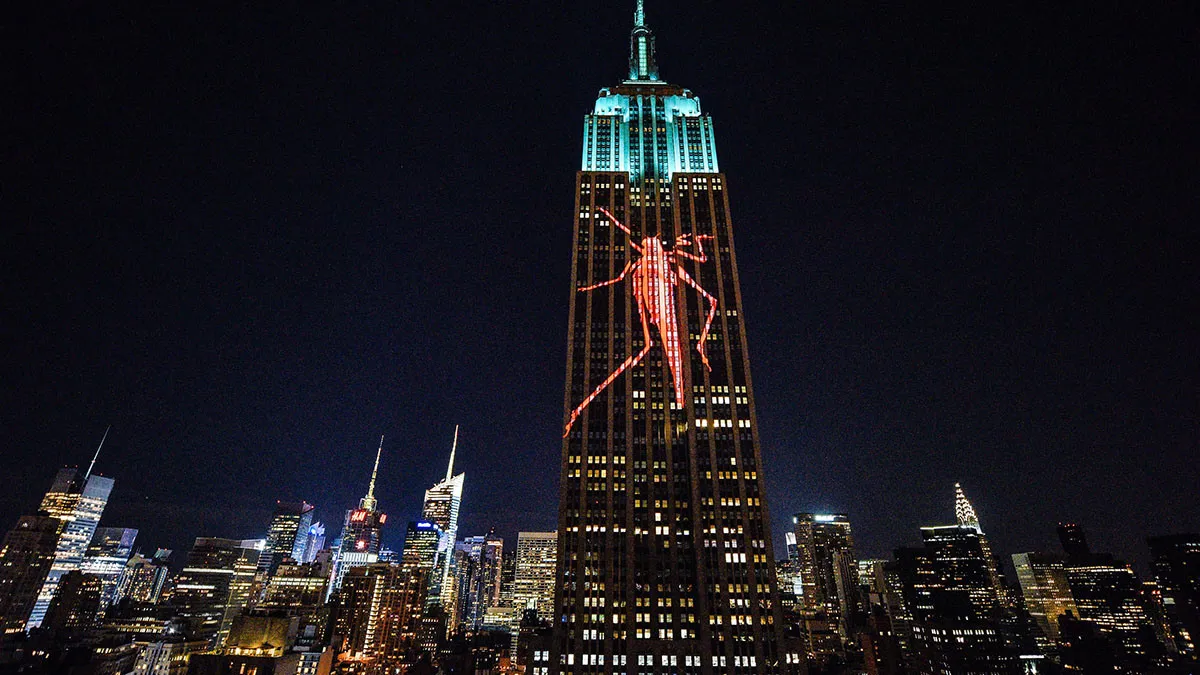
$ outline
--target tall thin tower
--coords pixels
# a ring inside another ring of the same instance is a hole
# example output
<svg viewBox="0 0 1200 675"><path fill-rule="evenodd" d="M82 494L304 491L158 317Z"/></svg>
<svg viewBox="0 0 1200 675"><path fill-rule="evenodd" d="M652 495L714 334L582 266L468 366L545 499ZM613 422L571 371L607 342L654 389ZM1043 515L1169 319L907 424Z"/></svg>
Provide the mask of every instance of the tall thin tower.
<svg viewBox="0 0 1200 675"><path fill-rule="evenodd" d="M440 602L443 607L450 607L453 602L454 589L452 581L452 573L455 543L457 539L457 524L465 478L465 474L453 475L459 428L456 424L449 461L445 478L426 491L423 507L423 516L426 521L436 524L441 530L442 534L438 546L438 555L430 585L429 598Z"/></svg>
<svg viewBox="0 0 1200 675"><path fill-rule="evenodd" d="M331 597L339 590L347 572L352 567L370 564L378 561L378 555L381 548L381 529L387 518L386 514L379 511L375 491L378 470L383 444L383 435L378 449L367 492L361 500L358 508L349 510L346 513L339 546L335 553L327 597Z"/></svg>
<svg viewBox="0 0 1200 675"><path fill-rule="evenodd" d="M571 673L764 673L788 670L802 655L783 647L777 585L725 174L719 173L712 121L691 91L660 80L654 41L640 0L635 10L627 78L614 87L601 89L592 114L585 116L582 169L577 173L561 473L552 667Z"/></svg>

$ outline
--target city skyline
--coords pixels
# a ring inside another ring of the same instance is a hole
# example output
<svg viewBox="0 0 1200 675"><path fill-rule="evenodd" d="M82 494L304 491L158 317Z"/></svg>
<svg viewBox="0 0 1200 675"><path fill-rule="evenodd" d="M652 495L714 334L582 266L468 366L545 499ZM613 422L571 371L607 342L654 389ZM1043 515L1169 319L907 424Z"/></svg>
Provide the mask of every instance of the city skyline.
<svg viewBox="0 0 1200 675"><path fill-rule="evenodd" d="M529 241L526 219L564 234L571 207L553 189L538 197L500 198L513 184L485 188L482 207L458 205L479 175L508 164L514 146L489 139L499 127L468 136L469 145L365 114L371 143L340 127L326 132L320 147L335 158L372 148L379 137L436 151L376 157L364 188L372 207L337 215L347 203L336 197L318 219L299 215L317 204L292 191L265 194L266 207L226 185L211 199L238 205L226 213L174 184L193 174L159 157L165 178L148 169L148 190L171 196L142 214L120 196L130 191L120 171L112 178L74 175L83 188L57 208L38 189L6 191L5 220L46 231L14 249L34 260L46 249L72 269L61 280L43 277L28 261L7 266L6 287L42 289L7 307L32 319L7 334L15 346L5 368L4 422L11 429L3 467L19 488L2 497L0 514L10 525L36 501L60 466L87 463L89 449L106 424L115 425L96 472L118 479L100 526L139 527L139 545L185 549L193 536L253 537L276 500L302 500L318 505L319 518L332 528L359 497L374 435L398 440L393 457L380 469L380 504L398 526L384 532L386 546L400 539L422 492L439 477L448 426L464 423L463 460L476 463L465 487L461 532L479 534L492 525L509 538L518 530L553 530L557 485L522 468L556 462L566 267L561 256L566 234L548 246ZM897 102L898 119L866 135L879 145L867 149L833 133L822 145L800 131L752 128L769 100L763 90L802 111L822 134L838 129L805 92L859 93L858 85L878 83L860 61L850 60L846 85L820 70L850 57L835 48L805 68L799 58L821 53L815 46L783 61L804 74L791 84L752 78L750 92L732 85L746 73L733 56L755 28L796 23L813 45L829 46L847 17L817 12L801 22L655 2L648 8L674 81L687 82L720 118L722 139L737 139L746 149L721 145L734 190L776 548L793 512L848 513L864 552L880 556L901 543L916 543L917 528L940 517L945 486L961 480L987 523L996 552L1048 550L1058 520L1079 520L1102 549L1147 564L1140 537L1197 529L1197 506L1181 496L1197 477L1185 458L1195 450L1193 318L1175 316L1171 280L1188 278L1171 254L1124 230L1115 215L1080 248L1073 238L1084 222L1039 204L1055 195L997 180L1033 157L1035 177L1058 174L1035 150L1063 149L1037 133L1020 157L965 164L999 193L974 197L971 186L931 178L898 183L882 179L909 160L915 172L950 179L954 173L905 143L887 144L889 130L905 128L927 113L918 97L882 100ZM547 159L518 153L520 163L547 185L578 162L577 112L595 98L596 77L621 73L624 55L613 53L613 39L627 33L628 11L589 21L587 30L545 32L582 53L544 75L569 88L541 120L527 102L502 117L554 139ZM434 291L444 319L425 319L415 295L426 286L385 264L387 256L426 253L436 262L475 260L477 268L450 273L453 301ZM419 22L455 19L493 55L501 45L484 36L483 24L566 27L564 23L482 9L480 18L420 14ZM366 47L381 65L353 81L373 89L395 80L394 24L371 34ZM786 135L790 145L820 158L810 165L777 153L788 178L756 173L754 155ZM1130 179L1123 170L1104 166L1095 182L1067 185L1061 202L1078 207ZM917 287L912 320L862 299L881 288ZM150 141L129 142L139 156L157 157L155 142L196 153L194 136L173 137L147 115ZM312 255L334 263L335 277L315 273L309 251L330 241L320 221L330 217L355 245ZM977 128L989 119L976 108L934 119L995 154ZM1114 269L1115 280L1088 280L1110 248L1150 254ZM904 19L852 38L876 57ZM984 47L954 46L969 74L992 73ZM136 220L136 231L159 232L160 221L193 235L154 235L132 249L119 224ZM1017 132L1036 112L1016 104L1014 116L998 121L1003 138L1025 138ZM66 77L67 110L104 97ZM913 224L942 210L909 205L911 196L932 198L956 206L928 227ZM952 59L935 53L923 71L949 92L959 76L937 76ZM452 177L450 196L432 194L417 180L423 172ZM919 35L936 38L956 18L912 20ZM376 181L400 182L429 201L410 210L404 192L384 191ZM231 147L205 156L206 167L249 161ZM206 133L226 127L210 108L190 119ZM499 507L506 484L528 497L518 510ZM1064 98L1049 107L1049 128L1071 119ZM947 350L941 335L963 332L977 345ZM472 93L536 87L504 78ZM973 158L955 145L934 145L945 161ZM130 86L112 73L125 56L99 61L102 76ZM830 187L845 176L865 205ZM1056 47L1029 28L1059 63L1072 45ZM755 69L785 51L745 54ZM1074 151L1061 166L1087 165L1092 152ZM1117 214L1161 213L1138 200ZM181 250L198 250L199 259L169 268ZM464 290L491 279L492 291L471 298ZM214 285L214 307L189 299ZM212 497L193 490L196 475L207 476ZM148 279L131 278L120 271L149 265ZM461 94L437 91L439 106L457 103ZM95 149L88 130L67 137ZM1092 101L1101 111L1124 110L1109 100ZM144 317L142 307L184 308ZM991 310L1030 330L1013 332ZM907 542L884 541L886 532L906 532ZM424 320L418 339L400 328ZM329 322L346 320L355 330L341 334ZM264 266L236 270L262 252ZM214 279L205 260L236 281ZM42 171L59 166L52 147ZM63 68L77 64L73 53L58 57ZM1122 149L1133 168L1145 157ZM343 167L339 180L365 177ZM303 362L330 356L319 370Z"/></svg>

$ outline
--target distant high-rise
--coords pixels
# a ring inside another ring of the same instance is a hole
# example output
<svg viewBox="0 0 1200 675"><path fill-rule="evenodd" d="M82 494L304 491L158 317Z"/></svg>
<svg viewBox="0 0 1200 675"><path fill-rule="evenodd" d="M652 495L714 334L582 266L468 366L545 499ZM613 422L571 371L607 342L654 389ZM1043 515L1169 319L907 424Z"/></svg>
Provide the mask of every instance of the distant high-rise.
<svg viewBox="0 0 1200 675"><path fill-rule="evenodd" d="M999 567L999 562L993 552L988 539L982 528L977 514L973 506L967 498L963 489L959 483L955 483L955 512L959 527L972 528L977 532L979 544L987 563L989 577L998 602L1007 603L1009 599L1007 593Z"/></svg>
<svg viewBox="0 0 1200 675"><path fill-rule="evenodd" d="M278 501L266 540L266 547L260 560L260 572L268 575L273 574L284 559L289 558L298 562L306 562L304 558L307 548L309 530L312 524L314 506L302 501L295 503Z"/></svg>
<svg viewBox="0 0 1200 675"><path fill-rule="evenodd" d="M42 501L38 512L64 520L65 526L59 540L55 557L30 614L26 629L38 627L56 590L59 578L68 571L79 569L89 544L95 532L114 485L114 479L91 474L108 433L107 429L86 472L70 467L61 469Z"/></svg>
<svg viewBox="0 0 1200 675"><path fill-rule="evenodd" d="M1065 569L1066 578L1080 618L1097 626L1101 632L1109 635L1118 642L1123 661L1130 664L1143 663L1151 659L1157 647L1154 631L1142 597L1142 584L1128 564L1109 555L1093 554L1085 556L1069 556Z"/></svg>
<svg viewBox="0 0 1200 675"><path fill-rule="evenodd" d="M436 566L438 558L438 550L443 537L443 532L437 524L424 521L410 521L407 526L402 556L402 564L411 569L421 569L428 575Z"/></svg>
<svg viewBox="0 0 1200 675"><path fill-rule="evenodd" d="M310 563L315 561L319 552L325 547L326 537L326 529L324 523L318 522L313 524L309 527L304 539L305 540L303 556L297 559L298 562L306 563Z"/></svg>
<svg viewBox="0 0 1200 675"><path fill-rule="evenodd" d="M116 600L117 592L132 553L138 530L132 528L102 527L97 529L92 541L88 547L81 565L81 571L94 575L100 579L102 584L101 607L106 608Z"/></svg>
<svg viewBox="0 0 1200 675"><path fill-rule="evenodd" d="M1149 537L1148 542L1152 558L1152 569L1162 593L1163 601L1175 641L1181 652L1195 658L1200 657L1200 535L1192 534Z"/></svg>
<svg viewBox="0 0 1200 675"><path fill-rule="evenodd" d="M908 642L918 672L939 673L975 672L1015 674L1020 671L1017 655L1002 628L1001 615L1002 608L993 581L994 561L990 560L982 545L977 527L969 524L920 528L925 547L919 549L905 548L896 550L897 573L910 622L903 639Z"/></svg>
<svg viewBox="0 0 1200 675"><path fill-rule="evenodd" d="M53 563L58 547L59 539L66 524L64 520L48 516L22 516L14 527L6 535L0 548L0 634L23 633L30 614Z"/></svg>
<svg viewBox="0 0 1200 675"><path fill-rule="evenodd" d="M451 606L454 587L451 577L454 558L454 549L457 538L458 520L465 478L465 474L453 475L459 427L456 426L447 470L445 478L426 491L423 506L423 519L439 527L443 535L438 548L438 570L431 578L429 593L429 601L440 601L445 608Z"/></svg>
<svg viewBox="0 0 1200 675"><path fill-rule="evenodd" d="M810 651L820 661L843 653L853 640L852 623L853 617L859 606L858 569L850 523L844 514L798 513L792 519L797 552L797 566L794 572L801 580L800 604L806 614L805 622L809 629Z"/></svg>
<svg viewBox="0 0 1200 675"><path fill-rule="evenodd" d="M512 635L516 636L525 610L536 609L540 618L554 617L556 560L557 559L557 532L519 532L517 539L512 597L513 617Z"/></svg>
<svg viewBox="0 0 1200 675"><path fill-rule="evenodd" d="M73 570L66 573L60 578L58 588L43 619L43 627L51 630L71 632L88 630L95 626L99 615L104 587L103 580L97 575L85 573L79 570Z"/></svg>
<svg viewBox="0 0 1200 675"><path fill-rule="evenodd" d="M370 660L386 668L400 666L415 646L423 614L422 598L425 592L426 576L401 565L375 563L351 568L343 581L343 587L339 592L335 609L334 634L335 648L349 653L352 658Z"/></svg>
<svg viewBox="0 0 1200 675"><path fill-rule="evenodd" d="M117 600L128 599L141 603L157 604L160 598L169 572L168 559L173 551L167 549L160 549L151 557L135 554L130 558L122 575L117 594Z"/></svg>
<svg viewBox="0 0 1200 675"><path fill-rule="evenodd" d="M1084 529L1080 525L1073 523L1060 523L1057 528L1057 532L1062 548L1068 556L1079 557L1085 557L1091 554Z"/></svg>
<svg viewBox="0 0 1200 675"><path fill-rule="evenodd" d="M455 547L458 555L457 584L457 620L466 631L477 631L482 627L487 610L499 603L501 566L503 558L503 541L490 532L487 536L467 537Z"/></svg>
<svg viewBox="0 0 1200 675"><path fill-rule="evenodd" d="M660 79L653 36L639 0L630 36L629 71L617 85L599 90L592 113L585 116L580 170L576 174L559 509L558 597L550 620L556 632L550 658L553 668L575 673L622 672L761 673L783 668L800 654L782 649L782 619L777 583L727 181L719 171L713 124L693 92Z"/></svg>
<svg viewBox="0 0 1200 675"><path fill-rule="evenodd" d="M181 617L187 620L192 634L196 639L207 640L214 648L222 645L236 616L248 605L261 552L265 545L264 540L234 540L199 536L195 542L184 567L177 579L171 601Z"/></svg>
<svg viewBox="0 0 1200 675"><path fill-rule="evenodd" d="M1066 576L1065 559L1060 554L1032 553L1013 554L1012 559L1026 608L1039 628L1040 634L1036 639L1044 652L1054 647L1059 639L1059 618L1068 611L1078 615Z"/></svg>
<svg viewBox="0 0 1200 675"><path fill-rule="evenodd" d="M346 512L339 545L334 553L330 582L327 592L331 597L340 588L341 582L348 570L357 566L371 564L377 562L381 546L381 529L387 518L386 514L380 512L377 508L378 504L374 494L383 441L382 436L366 495L361 499L359 507Z"/></svg>

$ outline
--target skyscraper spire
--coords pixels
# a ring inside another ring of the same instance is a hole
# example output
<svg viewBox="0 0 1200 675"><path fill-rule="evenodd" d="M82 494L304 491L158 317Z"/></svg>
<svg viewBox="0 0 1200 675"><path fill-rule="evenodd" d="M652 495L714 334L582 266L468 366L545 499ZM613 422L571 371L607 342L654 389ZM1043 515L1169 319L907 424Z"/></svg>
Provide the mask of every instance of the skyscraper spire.
<svg viewBox="0 0 1200 675"><path fill-rule="evenodd" d="M654 35L645 25L644 5L643 0L638 0L634 16L634 27L631 33L631 46L629 80L634 81L658 81L658 71L656 61Z"/></svg>
<svg viewBox="0 0 1200 675"><path fill-rule="evenodd" d="M453 476L453 471L458 435L459 429L459 425L456 425L452 445L452 449L450 457L445 481L449 482Z"/></svg>
<svg viewBox="0 0 1200 675"><path fill-rule="evenodd" d="M966 497L964 492L960 484L955 482L955 511L959 526L965 527L972 527L978 532L982 533L979 521L974 508Z"/></svg>
<svg viewBox="0 0 1200 675"><path fill-rule="evenodd" d="M376 483L377 475L384 437L382 434L381 439L367 493L360 501L360 508L370 511L375 511L377 506L377 501L374 495L374 491Z"/></svg>
<svg viewBox="0 0 1200 675"><path fill-rule="evenodd" d="M89 478L96 462L101 449L106 439L107 435L111 429L111 424L106 429L96 450L94 456L84 477L85 482Z"/></svg>

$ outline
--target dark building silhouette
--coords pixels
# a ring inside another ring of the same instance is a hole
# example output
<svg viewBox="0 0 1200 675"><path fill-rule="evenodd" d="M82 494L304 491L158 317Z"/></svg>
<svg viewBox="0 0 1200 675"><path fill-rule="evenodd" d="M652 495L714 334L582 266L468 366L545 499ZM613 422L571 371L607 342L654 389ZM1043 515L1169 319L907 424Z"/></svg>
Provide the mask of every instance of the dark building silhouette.
<svg viewBox="0 0 1200 675"><path fill-rule="evenodd" d="M1152 570L1159 586L1171 636L1180 653L1195 660L1200 656L1200 566L1200 534L1180 534L1148 538L1148 543L1152 558Z"/></svg>
<svg viewBox="0 0 1200 675"><path fill-rule="evenodd" d="M59 579L58 588L48 608L41 627L58 632L80 632L93 628L97 623L104 590L103 579L97 575L84 573L78 570L73 570L66 573Z"/></svg>
<svg viewBox="0 0 1200 675"><path fill-rule="evenodd" d="M27 620L54 560L59 538L65 526L65 520L48 516L22 516L14 527L6 535L0 549L0 633L7 634L23 633Z"/></svg>
<svg viewBox="0 0 1200 675"><path fill-rule="evenodd" d="M1073 523L1060 523L1057 528L1057 532L1060 543L1064 551L1068 556L1085 557L1091 554L1084 530L1080 525Z"/></svg>

